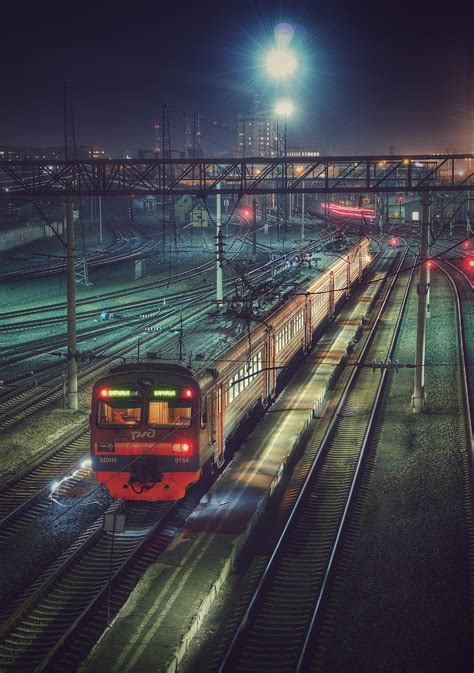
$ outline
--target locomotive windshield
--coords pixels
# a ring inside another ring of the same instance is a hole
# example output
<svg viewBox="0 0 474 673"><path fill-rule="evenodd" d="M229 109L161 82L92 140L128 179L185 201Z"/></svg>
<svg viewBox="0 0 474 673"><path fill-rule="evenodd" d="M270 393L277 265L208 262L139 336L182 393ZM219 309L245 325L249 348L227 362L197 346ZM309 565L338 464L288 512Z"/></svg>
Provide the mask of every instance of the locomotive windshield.
<svg viewBox="0 0 474 673"><path fill-rule="evenodd" d="M98 414L99 424L103 426L135 426L139 424L141 420L141 412L142 402L141 393L137 390L127 386L123 386L119 388L104 388L99 390L98 395Z"/></svg>
<svg viewBox="0 0 474 673"><path fill-rule="evenodd" d="M190 389L172 388L167 387L153 390L150 395L148 414L149 426L170 427L190 427L192 415L192 401L193 391Z"/></svg>

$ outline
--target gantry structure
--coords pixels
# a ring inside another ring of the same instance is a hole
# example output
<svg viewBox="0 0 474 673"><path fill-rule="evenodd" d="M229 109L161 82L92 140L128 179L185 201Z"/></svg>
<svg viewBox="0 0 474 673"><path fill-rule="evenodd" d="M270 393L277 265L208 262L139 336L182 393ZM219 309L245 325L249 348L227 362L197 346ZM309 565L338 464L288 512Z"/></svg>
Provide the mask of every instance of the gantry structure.
<svg viewBox="0 0 474 673"><path fill-rule="evenodd" d="M14 197L93 196L128 196L138 198L149 195L192 195L203 198L215 194L239 196L243 195L317 193L355 193L432 192L469 191L474 185L474 154L454 154L395 156L390 155L368 156L249 158L138 159L46 160L0 161L0 195Z"/></svg>

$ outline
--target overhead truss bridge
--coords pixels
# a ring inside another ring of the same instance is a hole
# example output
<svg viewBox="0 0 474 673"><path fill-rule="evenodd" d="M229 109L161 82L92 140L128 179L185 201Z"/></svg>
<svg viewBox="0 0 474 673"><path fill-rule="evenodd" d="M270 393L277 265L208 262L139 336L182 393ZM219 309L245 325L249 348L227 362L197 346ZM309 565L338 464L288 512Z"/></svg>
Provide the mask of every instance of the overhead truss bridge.
<svg viewBox="0 0 474 673"><path fill-rule="evenodd" d="M256 195L274 193L368 193L468 191L474 187L474 154L439 154L441 155L309 157L263 158L128 159L0 161L0 195L12 197L95 196L120 195L138 198L150 195L163 196L193 195L204 198L214 194L231 195Z"/></svg>

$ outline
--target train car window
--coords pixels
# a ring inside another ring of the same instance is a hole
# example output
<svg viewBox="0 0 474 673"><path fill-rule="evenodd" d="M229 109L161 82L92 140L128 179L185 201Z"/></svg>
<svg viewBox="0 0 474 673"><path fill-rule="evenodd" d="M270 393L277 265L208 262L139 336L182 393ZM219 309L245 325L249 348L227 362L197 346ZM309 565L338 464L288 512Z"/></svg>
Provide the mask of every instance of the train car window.
<svg viewBox="0 0 474 673"><path fill-rule="evenodd" d="M137 390L125 385L120 388L103 388L98 391L98 421L100 426L137 426L141 421L142 402L141 393Z"/></svg>
<svg viewBox="0 0 474 673"><path fill-rule="evenodd" d="M184 390L172 388L174 389L163 389L151 391L148 410L148 421L150 426L169 427L190 427L192 420L192 392L190 389ZM189 393L190 397L184 396Z"/></svg>
<svg viewBox="0 0 474 673"><path fill-rule="evenodd" d="M207 424L207 397L203 397L201 401L201 426L204 430Z"/></svg>

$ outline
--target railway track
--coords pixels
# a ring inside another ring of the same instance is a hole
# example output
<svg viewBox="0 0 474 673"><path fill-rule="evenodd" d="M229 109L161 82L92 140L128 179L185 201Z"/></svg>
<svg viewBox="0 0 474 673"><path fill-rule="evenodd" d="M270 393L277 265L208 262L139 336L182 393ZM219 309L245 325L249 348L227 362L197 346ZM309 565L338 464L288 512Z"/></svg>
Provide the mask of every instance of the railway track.
<svg viewBox="0 0 474 673"><path fill-rule="evenodd" d="M156 249L160 247L159 242L150 240L144 240L136 246L136 235L127 227L122 224L118 225L109 225L113 230L118 239L107 248L87 254L87 263L90 268L103 266L149 254L155 254ZM44 277L65 272L66 266L65 261L64 263L27 269L10 271L0 274L0 280L8 282L15 280L22 280L31 278Z"/></svg>
<svg viewBox="0 0 474 673"><path fill-rule="evenodd" d="M470 393L471 411L474 406L474 315L473 298L474 284L464 271L454 264L448 261L443 261L440 265L441 270L447 273L455 287L455 293L461 307L461 313L460 313L464 338L464 344L467 372L467 382Z"/></svg>
<svg viewBox="0 0 474 673"><path fill-rule="evenodd" d="M49 369L38 372L27 372L26 378L13 390L5 390L0 403L0 429L6 430L12 427L33 412L42 409L59 400L64 395L63 366L53 364ZM136 347L136 337L157 324L163 322L163 315L159 314L150 318L141 320L137 326L131 332L97 348L92 353L93 357L103 354L107 362L86 367L81 378L81 383L86 382L94 375L99 375L110 362L115 358L124 356ZM272 262L266 262L247 274L257 283L265 278L275 266ZM206 310L207 302L203 304L199 303L190 310L189 314L184 316L185 320L194 319ZM155 340L157 335L152 332L139 337L142 345L146 344ZM207 298L208 294L205 290L200 289L194 298ZM167 332L176 327L181 319L177 319L166 327ZM38 349L49 352L51 347L51 342L47 347L37 343ZM181 300L188 302L189 296L189 292L179 294ZM118 348L107 358L105 351L116 346ZM18 362L21 357L9 358L8 362ZM276 262L281 268L284 263L284 258ZM233 282L232 278L226 283L229 287ZM172 309L176 309L177 298ZM27 352L22 358L28 357ZM168 318L173 314L169 313ZM120 346L124 341L125 345Z"/></svg>
<svg viewBox="0 0 474 673"><path fill-rule="evenodd" d="M0 628L0 670L29 673L46 670L70 672L79 662L128 596L137 579L171 541L178 527L195 507L201 496L198 488L195 494L191 493L181 502L170 504L154 502L148 503L116 503L110 511L115 512L120 508L126 515L127 524L125 533L104 532L101 516L52 567L36 581L13 609Z"/></svg>
<svg viewBox="0 0 474 673"><path fill-rule="evenodd" d="M330 418L318 425L279 517L286 522L249 604L219 667L219 673L247 671L291 672L312 670L314 651L313 646L320 627L322 614L333 580L333 575L345 537L352 510L356 505L360 481L364 468L365 455L387 370L376 376L366 364L391 358L412 277L407 272L393 278L382 302L369 335L342 396Z"/></svg>
<svg viewBox="0 0 474 673"><path fill-rule="evenodd" d="M84 422L70 432L39 458L13 477L0 484L0 545L4 543L18 533L19 529L30 523L49 507L48 497L53 481L62 479L64 475L79 470L77 478L81 479L83 475L79 472L88 468L82 462L89 457L89 441L88 422Z"/></svg>
<svg viewBox="0 0 474 673"><path fill-rule="evenodd" d="M474 584L474 501L473 488L474 478L473 471L474 449L474 314L472 293L473 285L469 278L457 267L449 262L445 262L440 265L441 271L445 274L450 283L455 298L458 329L458 346L461 359L460 364L462 394L464 402L464 411L466 438L466 449L463 455L464 505L470 573L469 581L470 593L471 633L474 639Z"/></svg>
<svg viewBox="0 0 474 673"><path fill-rule="evenodd" d="M64 382L61 378L63 369L61 365L60 376L54 377L51 371L44 375L44 385L36 384L32 387L26 382L26 391L22 388L21 392L15 395L0 405L0 430L10 429L33 413L47 407L61 399L64 393ZM97 349L97 353L104 352L102 360L82 368L79 373L80 384L84 385L104 372L115 359L122 358L131 352L136 350L136 333L115 341ZM208 309L205 305L192 308L183 316L184 320L194 319ZM166 325L166 330L172 330L180 324L181 318L175 317L175 312L170 314L171 322ZM151 333L140 338L143 346L156 339L156 334ZM118 346L113 353L107 354L103 351L114 346ZM157 318L151 318L147 324L152 325L157 322ZM39 378L35 373L32 380ZM45 393L46 381L49 388ZM138 329L142 332L143 326Z"/></svg>
<svg viewBox="0 0 474 673"><path fill-rule="evenodd" d="M28 594L21 599L7 618L1 631L3 644L0 648L0 668L6 671L43 671L71 671L89 649L90 645L103 630L107 620L108 581L112 543L111 535L101 531L101 520L97 522L74 546L74 558L64 557L44 576L33 584ZM113 558L112 611L118 608L125 600L138 575L155 559L160 550L166 546L174 533L175 526L169 517L179 516L179 512L167 512L131 507L128 513L127 534L122 537L116 535ZM183 503L186 516L198 500L199 496L192 502ZM157 515L163 517L157 521Z"/></svg>
<svg viewBox="0 0 474 673"><path fill-rule="evenodd" d="M208 271L214 270L215 261L211 260L196 267L178 274L135 287L102 293L99 297L77 298L76 307L89 306L94 299L100 299L100 311L112 311L138 309L153 304L153 300L147 299L134 301L128 304L122 304L118 307L114 304L104 304L104 302L116 298L120 298L162 288L186 279L197 277ZM7 331L19 328L19 321L22 329L43 325L45 320L40 318L24 321L28 316L46 313L63 312L60 316L47 316L48 323L64 321L67 307L66 301L61 303L49 304L2 312L2 323L0 327L0 331ZM249 242L248 236L243 238L237 233L228 247L228 253L232 253L230 260L240 253ZM91 310L81 311L78 315L78 320L96 316L99 308ZM325 242L331 238L330 236L306 245L310 249ZM171 301L176 296L171 293L160 297L158 302L164 299ZM286 251L273 251L282 258L289 253ZM269 248L263 244L259 244L259 249L268 252ZM232 247L240 242L240 247L232 252ZM3 322L8 320L15 321L10 323Z"/></svg>

